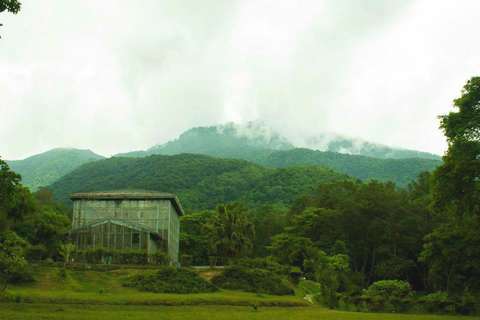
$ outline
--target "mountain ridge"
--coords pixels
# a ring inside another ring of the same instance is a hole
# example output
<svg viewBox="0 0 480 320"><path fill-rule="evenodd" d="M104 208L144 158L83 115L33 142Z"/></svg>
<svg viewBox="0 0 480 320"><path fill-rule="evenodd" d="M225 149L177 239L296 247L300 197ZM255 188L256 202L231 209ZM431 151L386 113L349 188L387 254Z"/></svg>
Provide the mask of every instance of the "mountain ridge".
<svg viewBox="0 0 480 320"><path fill-rule="evenodd" d="M28 157L22 160L5 160L12 171L19 173L22 177L22 184L35 191L42 186L47 186L73 170L86 163L106 158L88 149L64 148L55 148L48 151Z"/></svg>

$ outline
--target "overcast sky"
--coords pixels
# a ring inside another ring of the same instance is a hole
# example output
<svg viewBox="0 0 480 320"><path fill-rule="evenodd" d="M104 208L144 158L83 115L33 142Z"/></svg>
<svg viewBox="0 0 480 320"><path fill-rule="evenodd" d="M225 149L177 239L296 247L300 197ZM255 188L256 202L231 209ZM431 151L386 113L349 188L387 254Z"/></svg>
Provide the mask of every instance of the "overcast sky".
<svg viewBox="0 0 480 320"><path fill-rule="evenodd" d="M73 147L92 150L106 156L117 153L142 149L174 139L189 128L235 121L261 120L294 141L319 132L333 132L394 146L442 154L447 147L436 116L452 111L452 100L458 96L467 79L480 73L480 0L370 0L283 1L275 0L232 1L207 0L191 1L24 0L19 15L1 13L0 44L0 155L5 159L19 159L57 147Z"/></svg>

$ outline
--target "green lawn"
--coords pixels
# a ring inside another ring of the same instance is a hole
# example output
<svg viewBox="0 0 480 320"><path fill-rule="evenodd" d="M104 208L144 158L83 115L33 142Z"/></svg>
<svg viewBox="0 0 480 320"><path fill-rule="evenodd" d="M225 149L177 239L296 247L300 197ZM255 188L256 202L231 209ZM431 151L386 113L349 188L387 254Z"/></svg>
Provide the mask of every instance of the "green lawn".
<svg viewBox="0 0 480 320"><path fill-rule="evenodd" d="M257 312L251 307L217 306L175 306L171 307L161 306L132 306L86 305L41 305L19 304L0 304L0 319L67 319L103 319L116 320L127 319L131 320L140 319L167 319L196 320L203 319L230 320L234 319L297 320L319 319L340 320L373 320L377 319L414 320L450 320L462 318L455 316L413 315L360 313L333 311L318 307L302 307L292 308L270 307L266 308L260 307ZM461 317L467 319L480 319L476 317Z"/></svg>
<svg viewBox="0 0 480 320"><path fill-rule="evenodd" d="M291 296L274 296L263 294L249 293L237 291L223 290L214 293L192 294L172 294L141 292L134 288L129 288L121 286L121 279L129 274L142 271L134 269L123 269L108 271L70 271L67 278L59 277L57 268L40 267L36 273L37 282L29 285L15 286L8 286L6 293L10 301L12 300L24 303L49 304L118 305L168 306L183 305L223 305L246 306L256 305L267 306L307 306L311 304L303 299L303 295Z"/></svg>
<svg viewBox="0 0 480 320"><path fill-rule="evenodd" d="M275 320L290 319L298 320L309 319L400 319L412 320L433 319L480 319L480 317L467 317L451 316L382 314L332 311L312 304L304 299L305 294L318 292L318 285L310 281L302 281L294 296L275 296L226 290L202 294L160 294L145 292L140 292L133 288L122 287L121 279L129 274L142 271L135 269L122 269L106 271L70 271L66 279L59 276L58 268L46 267L36 267L37 282L31 284L18 286L9 286L5 294L0 296L0 319L106 319L110 320L133 319L234 319L271 319ZM257 306L257 312L253 306Z"/></svg>

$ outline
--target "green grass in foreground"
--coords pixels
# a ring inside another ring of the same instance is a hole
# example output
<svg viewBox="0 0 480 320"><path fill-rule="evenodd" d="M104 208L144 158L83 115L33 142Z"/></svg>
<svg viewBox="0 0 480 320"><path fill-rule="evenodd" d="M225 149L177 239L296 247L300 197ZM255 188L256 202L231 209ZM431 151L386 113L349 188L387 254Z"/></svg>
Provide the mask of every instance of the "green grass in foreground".
<svg viewBox="0 0 480 320"><path fill-rule="evenodd" d="M127 319L131 320L140 319L178 319L185 320L214 319L218 320L227 319L263 319L288 320L295 319L302 320L306 319L353 320L374 320L378 319L413 320L451 320L461 318L476 320L480 317L439 316L428 315L384 314L347 312L333 311L318 307L282 308L258 308L257 312L251 307L213 306L184 306L180 307L150 306L120 306L98 305L43 305L21 304L0 304L0 319L7 319L100 319L118 320Z"/></svg>
<svg viewBox="0 0 480 320"><path fill-rule="evenodd" d="M34 304L89 305L111 305L120 306L131 305L154 306L213 305L248 306L254 305L265 306L280 306L284 307L307 306L312 305L303 299L303 295L293 296L275 296L263 294L248 293L239 291L223 290L211 293L191 294L176 294L141 292L134 288L123 287L120 280L127 275L143 271L132 269L128 270L98 271L69 271L66 278L59 277L57 268L42 267L36 271L37 282L26 285L7 287L5 302L18 302Z"/></svg>

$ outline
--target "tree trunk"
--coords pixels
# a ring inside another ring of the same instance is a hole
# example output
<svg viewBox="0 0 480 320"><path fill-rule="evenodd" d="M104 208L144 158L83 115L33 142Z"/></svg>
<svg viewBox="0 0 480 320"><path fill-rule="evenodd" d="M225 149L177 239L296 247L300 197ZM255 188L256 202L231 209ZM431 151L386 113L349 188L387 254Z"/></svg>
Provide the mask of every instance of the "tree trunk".
<svg viewBox="0 0 480 320"><path fill-rule="evenodd" d="M367 284L370 284L371 277L373 272L375 260L375 251L373 251L372 256L372 261L371 268L370 270L368 279Z"/></svg>

